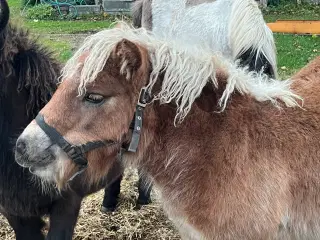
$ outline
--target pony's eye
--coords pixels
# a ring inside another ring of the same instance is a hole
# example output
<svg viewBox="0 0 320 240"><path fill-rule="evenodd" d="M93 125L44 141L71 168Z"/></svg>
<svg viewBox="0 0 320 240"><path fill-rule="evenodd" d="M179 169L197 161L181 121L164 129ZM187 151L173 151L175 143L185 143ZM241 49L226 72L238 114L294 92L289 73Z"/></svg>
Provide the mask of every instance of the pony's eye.
<svg viewBox="0 0 320 240"><path fill-rule="evenodd" d="M85 101L93 104L98 104L102 103L105 99L102 95L90 93L91 94L87 94L84 98Z"/></svg>

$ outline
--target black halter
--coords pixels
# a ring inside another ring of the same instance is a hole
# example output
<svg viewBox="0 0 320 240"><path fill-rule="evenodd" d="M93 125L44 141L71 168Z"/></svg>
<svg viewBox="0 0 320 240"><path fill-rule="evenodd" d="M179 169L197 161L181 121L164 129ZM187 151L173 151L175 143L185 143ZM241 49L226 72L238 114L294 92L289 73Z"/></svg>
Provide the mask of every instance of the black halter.
<svg viewBox="0 0 320 240"><path fill-rule="evenodd" d="M78 172L73 175L68 181L72 181L75 177L83 172L87 168L88 162L85 154L90 151L102 147L108 147L114 145L122 145L118 153L118 158L122 159L122 154L127 151L132 152L136 152L139 142L141 133L143 116L143 111L146 105L146 104L150 102L150 97L147 93L146 88L142 88L140 92L139 98L133 120L130 125L130 129L132 130L132 135L131 140L128 147L121 143L116 141L111 140L97 141L88 142L84 144L78 145L73 145L68 142L57 130L46 123L42 114L38 114L35 119L36 122L42 130L43 130L53 143L58 145L68 156L73 162L79 166Z"/></svg>

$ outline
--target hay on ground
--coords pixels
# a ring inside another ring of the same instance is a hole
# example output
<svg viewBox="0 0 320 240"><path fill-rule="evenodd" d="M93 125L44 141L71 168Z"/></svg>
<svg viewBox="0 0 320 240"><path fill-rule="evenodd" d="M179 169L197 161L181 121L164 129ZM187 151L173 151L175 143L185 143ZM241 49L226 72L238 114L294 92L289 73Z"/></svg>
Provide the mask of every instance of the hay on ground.
<svg viewBox="0 0 320 240"><path fill-rule="evenodd" d="M157 199L156 193L153 189L152 196L153 203L143 207L139 210L135 210L135 202L137 198L137 184L138 178L135 170L127 170L122 182L121 191L118 209L113 213L107 213L107 214L100 212L104 192L102 190L95 194L89 196L83 201L78 222L75 231L74 240L133 240L137 239L152 240L176 240L180 239L177 233L174 229L172 225L163 212ZM0 215L0 240L15 240L13 231L4 217Z"/></svg>

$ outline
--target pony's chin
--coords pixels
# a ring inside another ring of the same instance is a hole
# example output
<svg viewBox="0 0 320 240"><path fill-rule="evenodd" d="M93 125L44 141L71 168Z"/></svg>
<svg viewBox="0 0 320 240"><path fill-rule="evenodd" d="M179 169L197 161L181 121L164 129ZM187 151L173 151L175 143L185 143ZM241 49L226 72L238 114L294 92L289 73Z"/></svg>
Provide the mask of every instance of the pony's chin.
<svg viewBox="0 0 320 240"><path fill-rule="evenodd" d="M47 182L54 183L56 179L54 168L54 164L50 164L46 166L30 166L29 168L29 172Z"/></svg>

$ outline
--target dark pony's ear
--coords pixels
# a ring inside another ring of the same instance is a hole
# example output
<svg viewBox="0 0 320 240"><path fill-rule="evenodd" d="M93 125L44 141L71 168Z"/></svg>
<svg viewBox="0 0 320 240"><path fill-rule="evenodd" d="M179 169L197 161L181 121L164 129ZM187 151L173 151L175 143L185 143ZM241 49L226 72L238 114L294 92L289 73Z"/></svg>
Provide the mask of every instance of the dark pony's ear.
<svg viewBox="0 0 320 240"><path fill-rule="evenodd" d="M142 64L142 54L138 46L134 43L126 39L122 39L116 46L112 54L113 57L119 65L120 67L120 73L124 75L125 75L128 80L132 77L133 73L139 69Z"/></svg>

